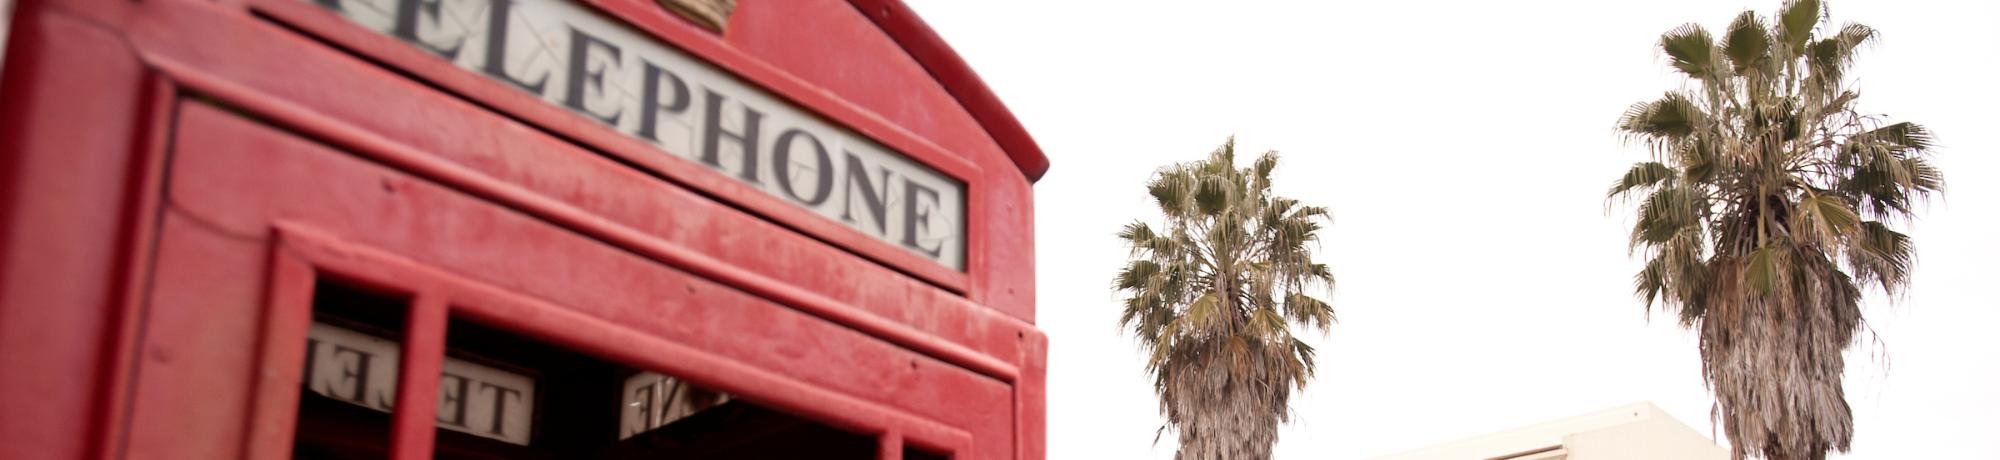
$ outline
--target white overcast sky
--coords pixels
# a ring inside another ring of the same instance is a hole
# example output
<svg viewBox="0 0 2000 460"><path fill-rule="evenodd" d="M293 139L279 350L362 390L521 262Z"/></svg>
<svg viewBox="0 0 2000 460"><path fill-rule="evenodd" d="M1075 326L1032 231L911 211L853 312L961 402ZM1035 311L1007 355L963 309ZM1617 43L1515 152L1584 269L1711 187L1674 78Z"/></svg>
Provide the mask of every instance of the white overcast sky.
<svg viewBox="0 0 2000 460"><path fill-rule="evenodd" d="M1601 193L1643 151L1622 145L1610 128L1625 107L1680 84L1654 52L1657 35L1687 21L1718 29L1745 7L1768 13L1779 0L1246 1L908 0L978 71L1033 133L1055 165L1037 187L1038 323L1050 336L1049 459L1171 458L1172 438L1155 447L1156 407L1133 340L1118 329L1110 278L1126 254L1112 233L1132 219L1158 220L1141 187L1156 166L1199 158L1232 133L1249 153L1275 148L1285 154L1276 186L1280 193L1334 209L1321 256L1337 270L1339 326L1320 341L1319 378L1293 403L1297 414L1275 449L1280 459L1367 458L1650 399L1706 435L1710 397L1701 384L1694 338L1669 319L1648 323L1629 283L1639 264L1625 253L1629 210L1607 213ZM1910 230L1921 252L1912 295L1892 305L1878 296L1864 308L1881 343L1861 342L1849 356L1847 392L1858 422L1852 460L2000 458L2000 303L1996 211L2000 211L2000 114L2000 2L1989 0L1837 0L1830 4L1836 23L1854 20L1879 28L1884 39L1862 57L1856 72L1864 110L1925 124L1937 132L1949 190Z"/></svg>

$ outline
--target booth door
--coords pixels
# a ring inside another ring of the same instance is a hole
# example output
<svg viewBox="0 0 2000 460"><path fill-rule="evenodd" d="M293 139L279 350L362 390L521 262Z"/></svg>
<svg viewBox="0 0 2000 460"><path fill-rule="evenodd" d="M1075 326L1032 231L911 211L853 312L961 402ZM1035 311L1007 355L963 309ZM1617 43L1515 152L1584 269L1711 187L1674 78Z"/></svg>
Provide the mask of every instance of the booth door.
<svg viewBox="0 0 2000 460"><path fill-rule="evenodd" d="M1010 417L1006 385L625 251L509 207L464 186L448 186L411 172L423 165L387 164L352 147L329 145L305 130L271 124L218 102L185 98L177 103L152 279L137 341L123 458L652 458L697 459L808 458L984 458L972 432L777 371L799 363L843 367L839 374L886 382L928 382L990 404L993 416ZM936 393L924 388L906 388L911 395ZM977 442L1008 442L1005 434Z"/></svg>

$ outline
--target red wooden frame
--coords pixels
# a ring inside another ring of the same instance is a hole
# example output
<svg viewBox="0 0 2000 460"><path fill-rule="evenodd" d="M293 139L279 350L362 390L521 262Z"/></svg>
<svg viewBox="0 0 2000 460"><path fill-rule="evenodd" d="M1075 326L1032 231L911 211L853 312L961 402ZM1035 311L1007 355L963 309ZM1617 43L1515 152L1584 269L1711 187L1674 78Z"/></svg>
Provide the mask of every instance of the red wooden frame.
<svg viewBox="0 0 2000 460"><path fill-rule="evenodd" d="M445 320L449 311L536 339L656 371L685 376L699 383L880 439L882 459L899 458L905 442L954 456L968 452L972 435L926 419L810 385L620 326L400 258L393 254L329 237L302 226L281 223L276 226L270 301L262 350L266 369L278 370L261 376L250 426L269 430L269 437L250 437L251 459L283 459L290 453L290 426L297 404L302 344L311 318L310 299L314 284L323 274L389 291L414 294L407 323L397 408L419 408L395 413L392 443L396 459L430 459L435 389L444 352ZM605 342L644 344L645 353L623 347L604 347Z"/></svg>
<svg viewBox="0 0 2000 460"><path fill-rule="evenodd" d="M884 447L904 443L988 459L992 442L1006 443L1013 459L1041 459L1046 339L1033 327L1031 180L1047 162L1005 110L922 23L892 1L799 0L795 3L746 2L740 14L770 22L774 9L796 7L814 20L866 25L843 38L867 41L849 54L819 58L771 55L773 43L805 39L760 22L742 30L766 42L704 32L639 0L585 0L612 15L967 184L966 270L952 271L752 191L698 165L640 152L650 147L527 96L462 72L405 46L336 22L301 0L30 0L19 3L0 86L0 124L0 355L16 372L0 374L0 443L16 454L40 458L123 458L130 455L134 406L160 396L139 391L148 367L186 365L187 358L151 348L155 289L172 274L156 270L167 220L177 128L189 105L213 119L217 105L262 124L553 225L647 260L861 334L842 345L878 341L1007 386L1012 413L973 413L1011 426L1007 439L906 413L853 389L870 379L866 371L822 372L804 382L784 368L710 355L696 348L478 281L450 271L412 268L399 282L422 278L408 324L439 324L437 336L412 335L404 353L430 357L446 313L538 316L570 329L486 317L557 343L651 369L693 371L756 400L878 435ZM274 281L341 267L357 256L376 267L426 264L300 224L278 224L267 268ZM281 346L304 320L283 309L311 293L271 285L253 364L266 371L240 385L250 399L297 398L296 386L272 385L297 364ZM258 459L284 453L290 405L259 403L239 418L247 452ZM823 66L879 62L867 71L935 81L935 86L879 87L829 80ZM430 427L415 417L395 425L401 455L424 451ZM654 222L644 216L664 210L698 213L709 226ZM735 248L712 236L722 226L734 227L751 248ZM413 122L450 125L459 136L426 133ZM785 263L759 262L759 251L781 253ZM405 359L404 366L437 366L422 359ZM400 398L425 398L428 391L403 391ZM681 364L658 361L661 353L682 357ZM705 362L706 370L676 368L688 362ZM400 407L427 407L422 399L408 399ZM864 14L879 6L897 15ZM563 191L581 182L588 193Z"/></svg>
<svg viewBox="0 0 2000 460"><path fill-rule="evenodd" d="M968 289L967 275L922 258L748 186L720 172L686 160L657 154L655 147L490 78L465 71L444 60L388 36L363 29L320 6L301 0L244 0L251 9L290 26L418 76L472 100L486 104L630 163L636 164L677 183L749 209L773 220L960 293ZM670 43L897 151L967 186L967 267L984 250L976 233L990 226L979 211L985 204L980 192L990 187L979 167L867 111L839 99L798 78L723 44L713 35L646 0L580 0L643 31L667 38Z"/></svg>
<svg viewBox="0 0 2000 460"><path fill-rule="evenodd" d="M920 63L975 117L1030 181L1039 180L1050 168L1050 161L1025 128L957 53L949 47L941 37L899 0L849 0L852 4L898 43Z"/></svg>
<svg viewBox="0 0 2000 460"><path fill-rule="evenodd" d="M571 205L492 178L352 126L216 78L167 60L157 63L164 73L203 93L219 96L259 115L316 134L387 163L468 189L488 198L560 223L598 238L612 241L670 264L794 306L929 353L957 361L996 378L1011 380L1019 376L1017 366L915 330L910 325L893 322L860 311L860 307L845 304L798 288L650 236Z"/></svg>
<svg viewBox="0 0 2000 460"><path fill-rule="evenodd" d="M894 433L914 444L933 450L966 451L971 436L951 425L983 417L959 413L951 424L908 416L885 406L884 392L865 401L833 389L805 384L750 363L727 359L565 307L475 282L439 269L426 268L397 255L324 236L310 224L275 222L274 242L280 248L272 265L257 377L256 399L247 403L250 427L284 426L297 397L298 372L306 308L298 299L309 298L313 272L323 272L379 290L406 293L415 299L406 336L406 372L434 373L442 354L414 355L443 336L440 304L480 322L583 353L667 373L779 409L866 434ZM284 134L232 120L216 107L182 103L183 130L177 135L190 169L173 174L191 185L176 186L169 199L193 228L236 240L254 233L261 212L300 213L293 191L268 199L229 204L248 175L216 168L248 159L273 164L294 163ZM437 196L444 189L406 178L383 177L381 186L400 196ZM397 415L397 439L429 434L428 426L410 420L430 420L429 414ZM289 445L289 439L249 437L248 451L266 454ZM161 403L138 411L141 423L153 422L187 403ZM353 173L327 168L329 159L312 160L328 179L353 182ZM163 442L157 435L135 448L158 455ZM435 382L403 381L404 391L435 387ZM740 307L712 313L721 316L757 314ZM146 341L197 340L183 332ZM886 375L883 368L849 370L860 375ZM412 444L397 444L399 455L411 455ZM189 312L159 312L154 316L185 317ZM926 393L974 390L941 388L922 389ZM417 211L455 213L453 206ZM824 337L806 335L798 340L819 341ZM821 369L820 374L840 374L839 369ZM500 231L516 228L490 224ZM739 339L718 338L725 345ZM154 347L176 348L162 341ZM223 172L217 180L204 177Z"/></svg>

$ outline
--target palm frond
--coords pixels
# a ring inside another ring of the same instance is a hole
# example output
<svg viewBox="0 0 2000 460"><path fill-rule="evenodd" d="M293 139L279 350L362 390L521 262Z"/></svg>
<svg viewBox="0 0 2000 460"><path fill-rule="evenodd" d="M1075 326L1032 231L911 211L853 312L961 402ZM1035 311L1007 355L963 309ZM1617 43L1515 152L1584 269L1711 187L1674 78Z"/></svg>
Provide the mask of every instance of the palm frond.
<svg viewBox="0 0 2000 460"><path fill-rule="evenodd" d="M1843 356L1862 320L1859 305L1863 287L1874 286L1893 296L1907 288L1915 257L1911 239L1890 224L1909 220L1916 207L1944 189L1943 173L1929 160L1936 140L1921 124L1888 121L1857 109L1859 94L1844 81L1858 49L1876 40L1876 30L1860 24L1827 27L1826 6L1822 0L1786 0L1767 21L1749 10L1735 16L1723 31L1719 46L1702 26L1690 24L1667 31L1659 40L1670 66L1692 80L1686 89L1633 105L1618 117L1617 130L1628 140L1643 143L1652 159L1629 167L1607 190L1606 202L1636 198L1629 250L1646 261L1631 283L1649 318L1655 308L1676 313L1682 325L1698 331L1704 381L1716 396L1715 418L1729 438L1734 457L1810 459L1848 448L1854 427L1842 391Z"/></svg>
<svg viewBox="0 0 2000 460"><path fill-rule="evenodd" d="M1688 24L1663 34L1658 46L1671 60L1672 66L1691 78L1700 79L1721 78L1716 62L1715 43L1707 30L1696 24Z"/></svg>
<svg viewBox="0 0 2000 460"><path fill-rule="evenodd" d="M1759 70L1769 63L1771 43L1771 34L1760 18L1753 11L1745 11L1727 26L1722 47L1737 74L1744 74Z"/></svg>
<svg viewBox="0 0 2000 460"><path fill-rule="evenodd" d="M1618 128L1628 133L1655 138L1677 138L1691 135L1708 121L1708 117L1696 103L1683 94L1671 92L1666 94L1659 100L1633 104L1619 120Z"/></svg>
<svg viewBox="0 0 2000 460"><path fill-rule="evenodd" d="M1180 434L1179 458L1267 458L1279 423L1286 419L1289 393L1305 387L1314 369L1312 348L1298 342L1290 330L1295 325L1325 332L1336 319L1332 306L1309 292L1331 292L1335 282L1330 267L1313 259L1312 246L1331 219L1328 210L1272 194L1272 177L1280 162L1277 152L1262 153L1247 167L1236 167L1233 138L1211 151L1205 160L1167 166L1156 171L1146 190L1166 218L1163 226L1133 221L1115 234L1130 250L1130 258L1112 279L1112 287L1125 295L1119 324L1136 336L1146 358L1167 424L1161 428Z"/></svg>
<svg viewBox="0 0 2000 460"><path fill-rule="evenodd" d="M1671 181L1675 175L1675 171L1662 163L1649 161L1636 163L1619 179L1615 181L1607 193L1607 198L1617 197L1633 191L1644 192L1661 183Z"/></svg>
<svg viewBox="0 0 2000 460"><path fill-rule="evenodd" d="M1780 9L1776 26L1780 43L1787 54L1787 59L1798 55L1803 52L1815 26L1823 16L1822 3L1817 0L1788 0Z"/></svg>

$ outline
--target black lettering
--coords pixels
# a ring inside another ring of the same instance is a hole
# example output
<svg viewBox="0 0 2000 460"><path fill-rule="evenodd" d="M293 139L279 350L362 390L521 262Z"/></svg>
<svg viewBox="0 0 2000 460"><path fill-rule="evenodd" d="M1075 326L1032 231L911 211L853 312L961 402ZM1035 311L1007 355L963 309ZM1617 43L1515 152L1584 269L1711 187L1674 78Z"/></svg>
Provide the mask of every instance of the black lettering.
<svg viewBox="0 0 2000 460"><path fill-rule="evenodd" d="M620 48L597 37L591 36L576 28L571 28L567 81L564 104L574 110L585 114L611 125L616 126L622 115L622 109L606 117L593 112L586 107L585 100L586 84L595 86L601 95L606 93L603 78L606 73L610 73L621 58ZM605 49L609 60L595 72L588 71L590 50L594 48Z"/></svg>
<svg viewBox="0 0 2000 460"><path fill-rule="evenodd" d="M637 134L641 137L655 142L659 141L656 130L659 114L662 110L676 114L684 113L690 105L690 95L689 88L682 79L675 74L650 62L643 62L643 78L641 104L641 119ZM665 106L661 105L661 95L660 80L664 76L670 85L673 100Z"/></svg>
<svg viewBox="0 0 2000 460"><path fill-rule="evenodd" d="M490 433L494 435L504 436L503 430L507 397L511 392L516 398L522 394L519 390L480 381L481 389L494 389L494 400L492 421Z"/></svg>
<svg viewBox="0 0 2000 460"><path fill-rule="evenodd" d="M466 427L466 421L467 407L466 398L470 382L469 378L446 372L441 375L440 403L451 407L449 420L445 418L446 411L438 410L438 422L461 427ZM447 379L456 383L447 383ZM446 391L453 389L457 391Z"/></svg>
<svg viewBox="0 0 2000 460"><path fill-rule="evenodd" d="M683 381L673 378L671 387L669 387L663 399L665 406L658 411L658 418L650 426L663 426L668 420L666 418L673 414L676 407L684 407L682 403L684 391Z"/></svg>
<svg viewBox="0 0 2000 460"><path fill-rule="evenodd" d="M742 146L742 168L739 174L740 178L753 184L760 184L758 166L758 150L760 126L763 114L748 105L744 105L744 128L741 133L732 133L724 130L721 125L721 109L724 97L710 89L704 89L705 111L702 154L701 158L704 163L719 169L723 168L720 163L720 144L725 136Z"/></svg>
<svg viewBox="0 0 2000 460"><path fill-rule="evenodd" d="M314 3L319 4L319 5L344 14L343 6L340 0L314 0Z"/></svg>
<svg viewBox="0 0 2000 460"><path fill-rule="evenodd" d="M373 394L377 403L377 407L389 411L394 411L394 393L397 388L393 384L386 387L373 388Z"/></svg>
<svg viewBox="0 0 2000 460"><path fill-rule="evenodd" d="M927 196L931 202L938 203L939 197L937 191L919 184L914 181L904 180L904 212L902 244L910 248L924 253L934 259L939 257L942 247L942 242L938 241L934 247L925 247L918 242L917 235L920 227L928 232L930 213L920 206L919 195Z"/></svg>
<svg viewBox="0 0 2000 460"><path fill-rule="evenodd" d="M654 389L658 383L642 385L639 389L635 390L634 397L638 399L638 411L639 421L632 431L628 435L646 431L653 426Z"/></svg>
<svg viewBox="0 0 2000 460"><path fill-rule="evenodd" d="M392 29L392 35L436 53L448 60L455 60L465 40L463 35L448 48L440 48L423 41L418 35L420 14L428 17L433 26L441 26L440 11L442 0L398 0L395 6L395 22ZM319 0L325 2L336 2L339 0Z"/></svg>
<svg viewBox="0 0 2000 460"><path fill-rule="evenodd" d="M307 349L304 364L304 374L301 382L310 390L316 376L316 360L320 345L320 342L316 338L307 337Z"/></svg>
<svg viewBox="0 0 2000 460"><path fill-rule="evenodd" d="M353 379L350 396L347 398L357 404L367 405L366 399L371 366L372 354L368 353L339 344L333 344L333 354L336 360L342 352L349 353L356 356L356 366L349 368L343 367L341 378L346 379Z"/></svg>
<svg viewBox="0 0 2000 460"><path fill-rule="evenodd" d="M886 234L886 199L888 194L889 178L890 172L885 168L881 168L881 188L878 190L868 176L865 165L851 152L847 152L845 159L848 183L843 193L845 204L842 217L846 222L858 224L853 218L851 211L854 207L853 191L858 184L863 190L862 197L867 210L873 217L879 234Z"/></svg>
<svg viewBox="0 0 2000 460"><path fill-rule="evenodd" d="M833 175L829 154L822 143L809 133L799 129L793 128L785 131L778 136L774 144L773 161L778 184L783 191L793 199L809 206L818 206L830 197ZM797 192L794 183L791 158L791 146L800 137L804 138L811 150L815 159L812 169L817 178L811 197L802 196Z"/></svg>
<svg viewBox="0 0 2000 460"><path fill-rule="evenodd" d="M510 12L513 0L491 0L488 10L487 40L485 61L482 66L481 71L491 76L502 80L535 94L540 95L547 80L547 75L533 83L527 83L508 73L505 68L505 61Z"/></svg>

